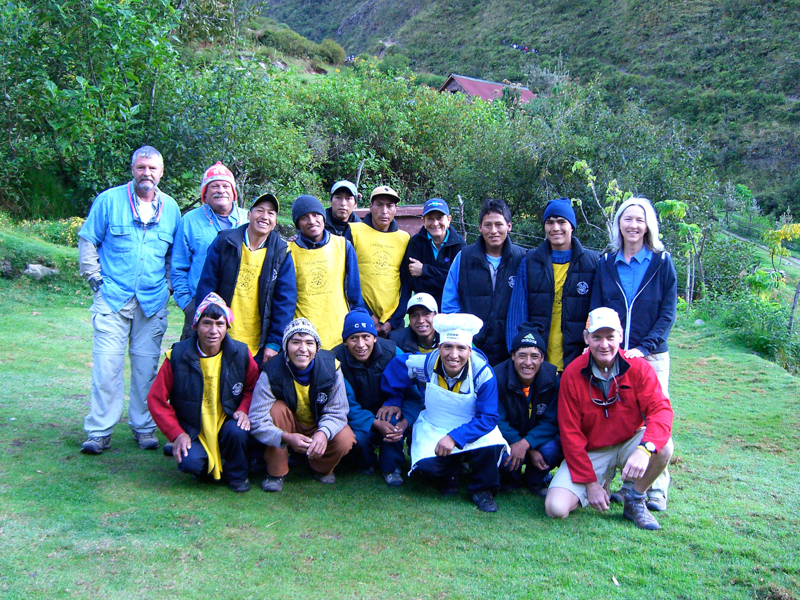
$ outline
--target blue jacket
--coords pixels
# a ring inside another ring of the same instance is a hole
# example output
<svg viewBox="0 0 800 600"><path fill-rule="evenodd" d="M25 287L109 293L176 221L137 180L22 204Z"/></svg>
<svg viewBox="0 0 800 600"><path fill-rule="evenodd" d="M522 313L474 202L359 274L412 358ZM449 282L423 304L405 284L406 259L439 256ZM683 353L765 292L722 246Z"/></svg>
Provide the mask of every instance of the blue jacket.
<svg viewBox="0 0 800 600"><path fill-rule="evenodd" d="M448 432L460 449L492 431L499 422L497 381L485 355L474 348L470 359L473 377L471 382L466 380L461 383L460 393L470 393L472 389L476 389L476 400L475 413L472 420ZM381 388L389 397L384 406L401 406L405 417L411 421L407 413L408 403L403 401L404 392L418 381L433 385L438 385L438 375L433 371L439 358L438 349L426 355L403 354L395 357L385 369L381 381Z"/></svg>
<svg viewBox="0 0 800 600"><path fill-rule="evenodd" d="M224 218L233 223L233 229L247 222L247 211L234 205L230 217L218 217L208 205L204 204L182 215L173 249L171 268L171 279L173 287L173 297L180 308L184 310L195 296L198 283L210 244L221 230L219 219Z"/></svg>
<svg viewBox="0 0 800 600"><path fill-rule="evenodd" d="M448 235L435 259L432 243L427 230L423 227L414 235L410 239L401 269L404 273L409 274L407 281L413 293L427 293L433 296L441 311L443 290L449 270L459 252L466 246L466 242L460 234L451 226L448 230ZM418 277L411 277L408 270L409 258L413 258L423 263L422 274Z"/></svg>
<svg viewBox="0 0 800 600"><path fill-rule="evenodd" d="M273 230L266 240L267 252L259 279L259 310L262 320L262 329L259 348L268 347L277 351L281 349L284 329L294 317L297 300L297 290L294 264L286 243L280 237L277 231ZM238 277L245 231L249 225L243 225L238 228L222 232L217 236L209 247L206 261L197 287L196 306L211 292L217 293L230 305L235 289Z"/></svg>
<svg viewBox="0 0 800 600"><path fill-rule="evenodd" d="M167 281L166 265L169 260L180 219L180 211L173 198L156 190L156 213L149 223L143 224L136 210L133 182L106 190L97 196L78 235L97 247L103 283L103 297L114 312L118 311L135 296L146 317L151 317L167 303L170 291Z"/></svg>
<svg viewBox="0 0 800 600"><path fill-rule="evenodd" d="M667 340L676 317L677 291L676 271L668 251L659 253L654 253L637 292L632 301L628 301L623 291L615 262L616 253L608 253L602 256L598 263L591 296L591 309L604 306L616 310L620 317L624 330L623 349L639 349L645 356L668 351Z"/></svg>

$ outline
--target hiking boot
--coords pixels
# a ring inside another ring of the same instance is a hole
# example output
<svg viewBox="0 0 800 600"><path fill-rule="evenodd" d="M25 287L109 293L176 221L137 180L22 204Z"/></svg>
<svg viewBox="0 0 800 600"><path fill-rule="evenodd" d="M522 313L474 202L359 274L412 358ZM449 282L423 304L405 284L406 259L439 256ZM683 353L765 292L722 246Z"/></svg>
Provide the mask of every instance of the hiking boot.
<svg viewBox="0 0 800 600"><path fill-rule="evenodd" d="M229 486L231 490L237 493L244 493L250 490L250 484L248 479L245 479L241 481L235 481L229 482Z"/></svg>
<svg viewBox="0 0 800 600"><path fill-rule="evenodd" d="M262 482L261 485L262 490L266 492L280 492L282 491L285 479L285 476L276 477L268 475Z"/></svg>
<svg viewBox="0 0 800 600"><path fill-rule="evenodd" d="M490 491L480 491L472 494L471 499L476 506L480 511L493 513L498 511L498 507Z"/></svg>
<svg viewBox="0 0 800 600"><path fill-rule="evenodd" d="M159 443L157 439L152 432L133 432L133 436L134 440L138 443L140 449L145 450L154 450L159 447Z"/></svg>
<svg viewBox="0 0 800 600"><path fill-rule="evenodd" d="M110 435L97 437L91 436L82 444L81 453L96 455L102 454L102 452L110 447Z"/></svg>
<svg viewBox="0 0 800 600"><path fill-rule="evenodd" d="M648 491L648 496L646 504L647 508L651 511L658 512L666 511L667 507L667 499L661 491Z"/></svg>
<svg viewBox="0 0 800 600"><path fill-rule="evenodd" d="M313 478L317 481L324 484L335 484L336 480L335 474L332 472L328 474L323 474L313 471Z"/></svg>
<svg viewBox="0 0 800 600"><path fill-rule="evenodd" d="M173 456L173 444L169 442L163 446L163 453L164 455L172 458Z"/></svg>
<svg viewBox="0 0 800 600"><path fill-rule="evenodd" d="M625 496L624 504L623 517L634 522L637 527L648 530L660 530L661 528L658 522L648 509L646 505L646 497L636 499L629 494Z"/></svg>
<svg viewBox="0 0 800 600"><path fill-rule="evenodd" d="M394 472L384 473L383 477L387 485L391 487L398 487L403 485L403 479L400 470L396 469Z"/></svg>
<svg viewBox="0 0 800 600"><path fill-rule="evenodd" d="M632 488L632 483L625 481L622 485L620 489L616 492L610 494L609 496L610 502L620 504L624 504L625 499L629 492Z"/></svg>

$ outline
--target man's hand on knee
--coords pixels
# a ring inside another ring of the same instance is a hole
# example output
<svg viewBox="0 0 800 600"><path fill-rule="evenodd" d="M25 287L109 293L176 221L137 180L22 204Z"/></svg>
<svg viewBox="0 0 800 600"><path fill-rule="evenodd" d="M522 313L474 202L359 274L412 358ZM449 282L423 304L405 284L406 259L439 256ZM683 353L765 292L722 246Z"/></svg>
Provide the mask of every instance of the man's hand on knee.
<svg viewBox="0 0 800 600"><path fill-rule="evenodd" d="M190 436L184 432L177 436L173 442L173 455L179 465L185 457L188 456L188 451L192 445Z"/></svg>
<svg viewBox="0 0 800 600"><path fill-rule="evenodd" d="M313 435L307 450L307 456L310 458L318 458L324 455L327 448L328 441L325 433L321 431L317 431Z"/></svg>
<svg viewBox="0 0 800 600"><path fill-rule="evenodd" d="M586 484L587 498L590 506L602 512L603 512L609 509L609 497L608 493L602 485L596 481L592 483Z"/></svg>
<svg viewBox="0 0 800 600"><path fill-rule="evenodd" d="M638 447L629 457L623 469L621 474L623 481L628 480L635 481L641 478L644 474L649 464L650 458L646 451Z"/></svg>

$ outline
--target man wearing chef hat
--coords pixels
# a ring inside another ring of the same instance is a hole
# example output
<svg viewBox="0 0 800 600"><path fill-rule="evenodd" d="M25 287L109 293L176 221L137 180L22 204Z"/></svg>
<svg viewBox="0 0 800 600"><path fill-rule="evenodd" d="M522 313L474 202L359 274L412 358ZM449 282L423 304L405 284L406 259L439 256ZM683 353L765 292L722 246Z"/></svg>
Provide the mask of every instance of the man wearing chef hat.
<svg viewBox="0 0 800 600"><path fill-rule="evenodd" d="M472 346L472 340L482 327L482 320L470 314L436 314L432 323L440 338L439 347L428 354L404 354L393 359L384 372L381 385L388 398L377 417L387 419L402 411L403 390L419 381L425 384L425 407L414 424L411 452L411 471L418 469L437 480L442 495L457 494L462 461L470 461L472 465L468 487L472 500L480 511L495 513L498 509L492 494L499 486L499 462L504 451L508 453L508 445L498 429L498 400L496 379L484 354Z"/></svg>

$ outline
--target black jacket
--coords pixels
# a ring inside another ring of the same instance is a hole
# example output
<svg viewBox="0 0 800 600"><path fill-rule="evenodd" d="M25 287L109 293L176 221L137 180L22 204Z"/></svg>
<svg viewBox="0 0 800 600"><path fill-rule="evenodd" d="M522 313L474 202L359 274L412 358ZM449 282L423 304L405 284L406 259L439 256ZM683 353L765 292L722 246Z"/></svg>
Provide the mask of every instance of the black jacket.
<svg viewBox="0 0 800 600"><path fill-rule="evenodd" d="M202 409L204 390L204 382L197 347L197 336L196 331L191 337L173 345L170 357L170 364L173 374L173 385L170 395L170 403L175 411L176 417L181 428L195 441L202 429ZM241 404L245 386L247 369L250 359L250 354L246 344L233 340L227 334L222 342L221 349L222 354L219 397L222 409L230 418Z"/></svg>
<svg viewBox="0 0 800 600"><path fill-rule="evenodd" d="M565 367L581 353L585 346L583 334L590 309L591 293L599 255L595 251L584 249L578 239L572 237L572 255L562 293L561 329L563 338L563 363ZM550 331L555 288L551 247L549 242L545 240L536 250L529 250L525 258L527 274L527 302L528 314L524 326L539 333L547 344Z"/></svg>
<svg viewBox="0 0 800 600"><path fill-rule="evenodd" d="M557 409L558 403L558 378L556 367L544 361L531 386L528 398L524 395L522 385L514 368L512 359L508 359L494 369L497 380L500 418L498 426L505 439L511 444L525 438L535 450L555 438L558 433ZM532 409L528 416L529 405Z"/></svg>
<svg viewBox="0 0 800 600"><path fill-rule="evenodd" d="M473 339L473 344L485 354L491 366L498 364L509 357L505 341L506 320L516 272L525 255L525 250L506 239L503 247L501 262L496 274L496 283L493 290L492 284L491 269L486 257L485 242L481 236L477 242L466 247L461 252L458 288L458 296L462 311L477 316L485 322L480 332Z"/></svg>
<svg viewBox="0 0 800 600"><path fill-rule="evenodd" d="M399 330L392 330L389 334L389 339L395 342L397 346L404 353L416 354L419 353L419 343L418 338L409 325ZM436 332L434 348L438 345L438 334Z"/></svg>
<svg viewBox="0 0 800 600"><path fill-rule="evenodd" d="M395 357L397 346L393 341L381 338L376 338L369 366L365 365L354 358L344 343L337 345L332 351L340 363L344 379L349 383L354 392L357 403L363 408L375 414L387 398L385 393L381 389L381 376L388 363Z"/></svg>
<svg viewBox="0 0 800 600"><path fill-rule="evenodd" d="M615 263L616 253L607 253L599 259L591 296L591 309L603 306L616 310L620 317L624 330L623 349L639 348L645 356L654 353L668 352L668 338L676 316L677 294L677 281L675 267L668 252L654 253L633 301L629 305L625 296Z"/></svg>
<svg viewBox="0 0 800 600"><path fill-rule="evenodd" d="M458 254L467 244L461 235L451 226L448 230L449 235L439 251L438 255L435 259L432 244L424 227L417 233L410 238L406 253L401 270L408 274L409 258L413 258L423 263L423 273L418 277L408 277L411 293L427 293L434 297L440 309L445 282L451 265Z"/></svg>
<svg viewBox="0 0 800 600"><path fill-rule="evenodd" d="M361 222L360 218L353 210L347 222L342 222L334 216L330 207L325 210L325 229L332 234L342 236L352 242L352 238L350 234L350 223Z"/></svg>
<svg viewBox="0 0 800 600"><path fill-rule="evenodd" d="M331 391L335 382L335 358L332 352L320 349L315 356L309 387L309 396L312 407L312 413L315 423L319 422L323 409L331 397ZM267 375L271 390L276 400L283 400L294 414L297 409L297 398L293 376L287 364L287 359L283 350L260 367Z"/></svg>

